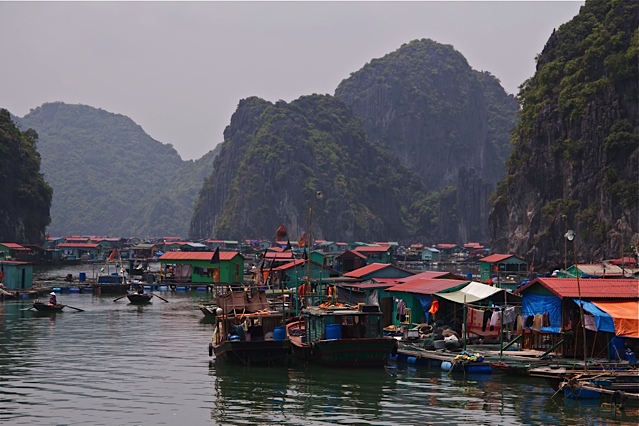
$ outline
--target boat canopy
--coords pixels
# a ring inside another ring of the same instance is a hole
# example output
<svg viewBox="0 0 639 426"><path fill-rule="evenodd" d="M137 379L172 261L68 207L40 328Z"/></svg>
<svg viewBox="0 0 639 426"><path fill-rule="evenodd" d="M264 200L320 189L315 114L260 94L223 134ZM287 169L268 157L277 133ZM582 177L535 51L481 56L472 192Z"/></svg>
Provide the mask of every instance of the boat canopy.
<svg viewBox="0 0 639 426"><path fill-rule="evenodd" d="M615 335L622 337L639 338L639 300L627 300L625 301L599 301L593 302L594 305L609 314L612 318L614 322Z"/></svg>

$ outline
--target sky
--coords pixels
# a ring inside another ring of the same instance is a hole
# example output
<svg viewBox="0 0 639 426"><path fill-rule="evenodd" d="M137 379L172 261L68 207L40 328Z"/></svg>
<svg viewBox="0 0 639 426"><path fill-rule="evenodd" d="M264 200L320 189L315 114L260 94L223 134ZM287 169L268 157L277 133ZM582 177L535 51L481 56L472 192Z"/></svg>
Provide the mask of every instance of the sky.
<svg viewBox="0 0 639 426"><path fill-rule="evenodd" d="M543 1L349 2L249 2L245 1L223 2L9 2L0 0L0 106L21 117L44 103L60 101L71 104L83 104L130 117L157 141L172 145L184 160L199 158L223 141L223 132L241 99L257 96L270 101L291 101L308 94L333 94L341 81L373 59L382 57L412 40L426 38L451 46L464 55L472 68L489 72L498 78L508 93L516 94L521 83L535 73L535 56L541 52L552 31L575 16L584 1Z"/></svg>

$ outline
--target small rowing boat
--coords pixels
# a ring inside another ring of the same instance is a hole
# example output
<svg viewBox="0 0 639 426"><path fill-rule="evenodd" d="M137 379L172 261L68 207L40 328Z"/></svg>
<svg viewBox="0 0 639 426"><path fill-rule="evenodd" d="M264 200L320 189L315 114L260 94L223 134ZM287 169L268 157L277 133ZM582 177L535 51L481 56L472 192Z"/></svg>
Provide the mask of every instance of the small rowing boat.
<svg viewBox="0 0 639 426"><path fill-rule="evenodd" d="M33 308L34 308L39 312L61 312L66 305L60 304L51 305L47 303L37 301L33 303Z"/></svg>
<svg viewBox="0 0 639 426"><path fill-rule="evenodd" d="M145 293L141 294L137 293L131 293L126 295L131 304L146 304L151 303L151 299L154 295L150 293Z"/></svg>

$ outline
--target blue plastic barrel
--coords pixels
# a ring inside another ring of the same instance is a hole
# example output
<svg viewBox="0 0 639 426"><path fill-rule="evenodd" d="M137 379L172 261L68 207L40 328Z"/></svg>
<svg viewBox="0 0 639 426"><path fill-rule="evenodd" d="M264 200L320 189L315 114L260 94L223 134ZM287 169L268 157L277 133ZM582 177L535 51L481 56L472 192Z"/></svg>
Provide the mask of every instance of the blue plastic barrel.
<svg viewBox="0 0 639 426"><path fill-rule="evenodd" d="M286 333L285 332L285 327L275 327L273 333L273 339L276 340L285 340Z"/></svg>
<svg viewBox="0 0 639 426"><path fill-rule="evenodd" d="M342 335L341 334L341 325L339 324L328 324L330 325L326 325L326 339L329 340L341 339Z"/></svg>
<svg viewBox="0 0 639 426"><path fill-rule="evenodd" d="M79 281L81 282L85 282L86 280L86 273L84 272L80 272L79 275Z"/></svg>
<svg viewBox="0 0 639 426"><path fill-rule="evenodd" d="M446 371L450 371L452 368L452 363L447 361L445 361L441 363L441 370Z"/></svg>

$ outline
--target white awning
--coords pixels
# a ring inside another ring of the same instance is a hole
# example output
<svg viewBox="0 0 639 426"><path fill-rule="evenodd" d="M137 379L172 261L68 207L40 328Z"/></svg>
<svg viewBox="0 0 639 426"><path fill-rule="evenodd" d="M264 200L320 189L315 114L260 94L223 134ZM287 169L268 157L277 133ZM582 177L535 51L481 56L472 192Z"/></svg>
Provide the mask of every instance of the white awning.
<svg viewBox="0 0 639 426"><path fill-rule="evenodd" d="M434 293L439 297L458 303L473 303L490 297L505 290L477 282L470 282L469 284L460 290L448 293L442 292Z"/></svg>

